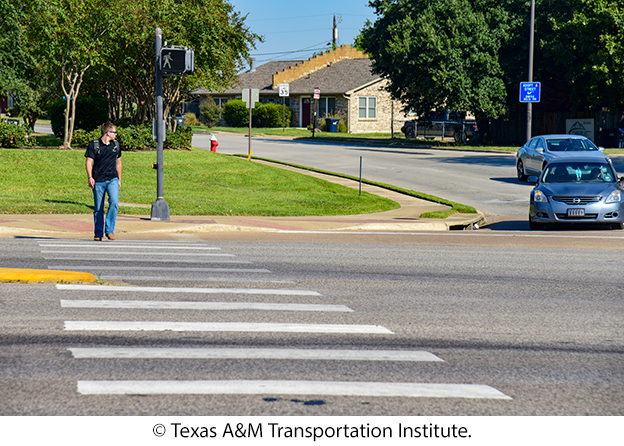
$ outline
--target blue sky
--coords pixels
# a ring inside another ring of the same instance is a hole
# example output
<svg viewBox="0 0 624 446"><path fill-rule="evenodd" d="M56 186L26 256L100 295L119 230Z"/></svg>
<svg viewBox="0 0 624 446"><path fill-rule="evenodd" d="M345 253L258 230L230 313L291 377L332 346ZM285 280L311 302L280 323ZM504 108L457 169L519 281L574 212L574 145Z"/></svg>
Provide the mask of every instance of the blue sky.
<svg viewBox="0 0 624 446"><path fill-rule="evenodd" d="M368 6L368 0L315 0L311 2L305 2L298 0L228 0L235 10L248 15L246 22L254 33L265 36L265 42L257 44L257 49L251 51L251 56L256 58L256 66L275 60L289 60L308 59L313 53L327 50L332 39L333 16L336 15L338 32L338 44L352 44L355 38L363 27L367 19L374 21L373 9Z"/></svg>

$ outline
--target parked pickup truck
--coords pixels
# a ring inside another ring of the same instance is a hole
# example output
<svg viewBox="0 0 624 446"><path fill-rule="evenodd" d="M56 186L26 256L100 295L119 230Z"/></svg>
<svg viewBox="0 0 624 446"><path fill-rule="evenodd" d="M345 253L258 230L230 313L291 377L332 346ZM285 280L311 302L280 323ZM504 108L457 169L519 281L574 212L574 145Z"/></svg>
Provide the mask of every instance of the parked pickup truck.
<svg viewBox="0 0 624 446"><path fill-rule="evenodd" d="M445 113L437 117L442 119L433 119L429 125L415 120L405 122L401 130L405 134L406 138L415 138L418 136L423 136L426 138L443 137L453 138L457 143L463 143L477 135L478 131L475 120L465 119L460 119L452 113Z"/></svg>

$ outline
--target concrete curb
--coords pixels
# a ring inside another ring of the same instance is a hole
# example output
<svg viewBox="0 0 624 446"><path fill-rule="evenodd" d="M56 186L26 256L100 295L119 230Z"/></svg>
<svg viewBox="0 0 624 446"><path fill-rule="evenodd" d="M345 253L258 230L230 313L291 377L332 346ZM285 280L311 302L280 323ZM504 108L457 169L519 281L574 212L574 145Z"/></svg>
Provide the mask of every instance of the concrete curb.
<svg viewBox="0 0 624 446"><path fill-rule="evenodd" d="M89 273L83 272L52 270L23 269L13 268L0 268L0 282L18 281L19 282L89 282L91 283L97 281L94 275Z"/></svg>

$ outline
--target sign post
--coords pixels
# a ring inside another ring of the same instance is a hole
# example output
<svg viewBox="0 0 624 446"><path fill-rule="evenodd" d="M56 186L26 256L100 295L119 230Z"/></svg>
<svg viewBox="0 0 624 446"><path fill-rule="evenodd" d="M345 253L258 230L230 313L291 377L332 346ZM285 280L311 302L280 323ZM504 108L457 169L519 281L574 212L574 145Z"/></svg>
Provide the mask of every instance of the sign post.
<svg viewBox="0 0 624 446"><path fill-rule="evenodd" d="M251 88L246 88L242 90L242 97L246 105L249 110L249 123L248 146L248 161L251 157L251 140L252 118L252 110L255 106L255 102L259 102L259 90Z"/></svg>
<svg viewBox="0 0 624 446"><path fill-rule="evenodd" d="M289 97L289 84L285 83L281 83L283 84L279 84L279 96L282 97L283 113L283 133L285 130L285 97Z"/></svg>
<svg viewBox="0 0 624 446"><path fill-rule="evenodd" d="M315 131L317 114L318 106L318 101L320 98L320 88L315 86L314 91L314 112L313 117L314 115L312 132L313 138L315 135Z"/></svg>

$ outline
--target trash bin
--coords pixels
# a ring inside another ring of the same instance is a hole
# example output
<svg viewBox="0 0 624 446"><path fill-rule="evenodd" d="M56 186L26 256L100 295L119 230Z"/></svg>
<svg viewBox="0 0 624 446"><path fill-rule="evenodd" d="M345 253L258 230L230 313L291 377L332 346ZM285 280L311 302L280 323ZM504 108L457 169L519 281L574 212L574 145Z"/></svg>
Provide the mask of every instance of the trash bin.
<svg viewBox="0 0 624 446"><path fill-rule="evenodd" d="M341 119L330 118L326 118L325 121L329 132L330 132L334 133L338 131L338 124L340 120Z"/></svg>

